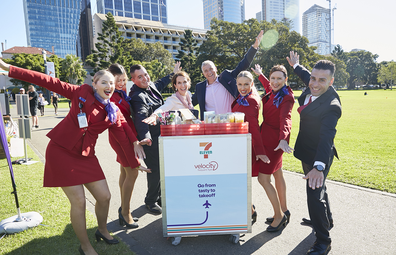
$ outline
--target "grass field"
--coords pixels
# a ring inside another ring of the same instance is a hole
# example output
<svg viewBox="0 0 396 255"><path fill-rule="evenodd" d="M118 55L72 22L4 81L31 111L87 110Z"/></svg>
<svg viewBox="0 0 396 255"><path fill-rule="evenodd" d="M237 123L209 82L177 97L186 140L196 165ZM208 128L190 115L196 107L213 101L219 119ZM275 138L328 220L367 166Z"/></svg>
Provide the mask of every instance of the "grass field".
<svg viewBox="0 0 396 255"><path fill-rule="evenodd" d="M44 165L39 162L29 166L21 165L13 165L15 180L17 187L19 202L22 213L33 211L40 213L44 220L41 225L26 231L21 232L17 234L7 235L1 239L4 234L0 234L0 254L15 255L41 255L58 254L71 255L78 254L79 243L70 222L70 204L63 192L60 188L43 188L43 173ZM13 191L8 167L6 159L0 159L0 221L17 214L14 196L10 193ZM87 211L86 215L87 223L88 235L93 246L99 254L133 254L124 242L117 245L108 245L103 242L96 242L94 236L97 226L96 217L91 213ZM28 150L28 156L33 158L36 162L40 160L29 147Z"/></svg>
<svg viewBox="0 0 396 255"><path fill-rule="evenodd" d="M373 90L367 91L367 96L363 95L365 91L357 90L352 91L339 91L342 105L342 115L338 123L335 143L340 160L335 159L329 174L329 179L388 192L396 193L396 90ZM291 155L284 155L284 169L291 171L302 173L301 163ZM293 106L292 121L293 123L290 143L293 148L299 129L299 114L297 113L298 103ZM298 97L302 93L296 90L295 97Z"/></svg>

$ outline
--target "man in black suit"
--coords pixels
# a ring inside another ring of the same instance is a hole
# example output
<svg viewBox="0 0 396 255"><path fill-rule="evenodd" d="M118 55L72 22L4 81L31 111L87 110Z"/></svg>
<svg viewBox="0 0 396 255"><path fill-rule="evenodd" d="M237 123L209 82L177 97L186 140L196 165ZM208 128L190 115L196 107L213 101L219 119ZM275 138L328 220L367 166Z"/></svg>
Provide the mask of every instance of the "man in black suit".
<svg viewBox="0 0 396 255"><path fill-rule="evenodd" d="M147 180L148 190L146 194L145 201L146 207L150 212L160 214L162 210L160 203L160 180L159 157L158 137L160 136L160 125L149 125L141 121L148 117L158 108L164 104L164 101L161 95L161 91L170 83L172 74L181 70L180 66L180 62L176 62L173 73L163 78L156 81L155 83L151 82L150 77L145 68L140 65L133 65L130 69L131 79L134 83L130 91L129 95L131 98L132 115L135 127L137 131L139 140L142 141L148 142L149 145L145 145L143 146L146 156L145 163L150 170L151 168L151 173L147 173Z"/></svg>
<svg viewBox="0 0 396 255"><path fill-rule="evenodd" d="M300 105L298 111L300 114L300 127L298 136L295 145L294 156L300 160L305 174L304 179L307 179L307 200L309 213L311 220L302 219L307 222L311 223L315 231L316 237L316 241L307 254L316 255L328 254L331 248L331 239L329 234L329 230L332 226L333 222L330 210L328 197L326 189L325 181L330 169L334 155L337 156L336 150L334 144L334 139L336 132L336 127L338 120L341 116L341 105L339 96L332 86L334 79L335 66L331 61L325 60L319 60L313 68L312 73L299 64L299 55L291 50L290 55L287 59L289 63L294 69L294 71L307 86L306 90L302 93L298 100Z"/></svg>
<svg viewBox="0 0 396 255"><path fill-rule="evenodd" d="M204 111L215 111L216 114L221 114L231 112L231 105L236 97L238 96L238 92L236 82L236 78L239 73L249 67L256 53L263 35L263 30L258 35L254 44L248 51L244 57L234 70L224 70L218 77L217 73L217 69L213 62L209 60L204 61L201 66L202 72L206 80L201 82L196 85L196 89L194 94L192 97L192 101L193 105L199 104L201 120L204 120Z"/></svg>

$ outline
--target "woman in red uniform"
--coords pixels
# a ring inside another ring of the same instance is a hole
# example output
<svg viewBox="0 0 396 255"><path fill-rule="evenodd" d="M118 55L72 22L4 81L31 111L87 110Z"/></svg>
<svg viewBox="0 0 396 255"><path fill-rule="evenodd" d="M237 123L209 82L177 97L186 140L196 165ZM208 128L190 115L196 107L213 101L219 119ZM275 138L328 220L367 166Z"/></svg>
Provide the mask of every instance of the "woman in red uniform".
<svg viewBox="0 0 396 255"><path fill-rule="evenodd" d="M243 112L245 115L245 121L249 123L249 131L252 135L252 165L254 165L256 161L261 161L269 164L269 159L265 156L265 150L262 142L258 120L259 111L260 107L260 97L254 85L254 81L253 77L251 73L247 71L243 71L238 74L236 82L239 93L237 99L233 102L231 106L232 112ZM255 223L257 215L254 206L252 206L252 218ZM253 171L252 176L255 177L259 174Z"/></svg>
<svg viewBox="0 0 396 255"><path fill-rule="evenodd" d="M138 176L138 169L130 166L128 162L127 157L132 155L128 155L121 153L117 155L117 160L120 164L120 172L119 183L121 198L121 206L118 211L119 217L119 224L128 228L137 228L139 225L134 221L138 221L138 218L133 218L130 212L130 203L135 182ZM120 110L136 137L137 133L131 117L131 110L129 102L132 99L125 93L126 83L128 78L123 66L118 64L113 64L107 69L115 76L115 92L110 99ZM112 147L116 150L116 148L120 148L120 145L114 136L109 135L109 141ZM152 141L148 139L144 139L148 141L140 141L150 143Z"/></svg>
<svg viewBox="0 0 396 255"><path fill-rule="evenodd" d="M272 232L280 230L282 226L286 226L290 219L290 213L287 208L286 199L286 186L282 170L282 158L283 152L291 153L293 149L288 144L290 136L291 126L291 113L294 102L294 98L293 93L290 87L286 85L287 79L287 71L285 67L281 65L274 66L270 71L270 81L263 75L260 66L257 64L253 70L258 76L260 81L264 86L266 93L262 99L263 109L263 121L261 125L261 136L266 153L266 157L271 161L267 164L258 161L254 166L255 170L259 172L258 176L258 180L265 190L274 210L274 217L267 218L267 222L271 224L266 230ZM275 188L271 181L271 175L273 175L275 180Z"/></svg>
<svg viewBox="0 0 396 255"><path fill-rule="evenodd" d="M129 155L136 155L143 158L145 153L121 113L115 105L109 101L114 91L114 77L109 71L98 71L93 78L93 87L85 84L80 86L68 84L48 75L12 66L0 60L0 67L5 70L9 70L9 77L39 85L72 100L72 106L67 116L46 135L51 139L47 147L44 177L44 187L61 187L71 203L71 222L74 230L81 244L79 248L80 254L97 254L90 243L86 231L84 185L96 199L95 209L98 225L95 235L98 241L102 239L109 244L115 244L119 241L109 234L106 226L110 197L109 189L103 172L95 155L94 147L99 134L108 129L113 137L118 141L122 149L117 154L124 152ZM128 157L128 162L131 167L145 169L141 167L136 157Z"/></svg>

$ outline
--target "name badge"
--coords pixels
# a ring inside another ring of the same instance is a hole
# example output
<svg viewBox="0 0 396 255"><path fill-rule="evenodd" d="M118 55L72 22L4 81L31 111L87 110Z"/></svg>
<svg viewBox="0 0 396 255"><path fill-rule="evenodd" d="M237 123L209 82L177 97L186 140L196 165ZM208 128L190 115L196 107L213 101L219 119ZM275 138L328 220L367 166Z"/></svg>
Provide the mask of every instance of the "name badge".
<svg viewBox="0 0 396 255"><path fill-rule="evenodd" d="M80 113L78 114L77 114L79 126L81 128L89 127L88 126L86 115L85 113Z"/></svg>

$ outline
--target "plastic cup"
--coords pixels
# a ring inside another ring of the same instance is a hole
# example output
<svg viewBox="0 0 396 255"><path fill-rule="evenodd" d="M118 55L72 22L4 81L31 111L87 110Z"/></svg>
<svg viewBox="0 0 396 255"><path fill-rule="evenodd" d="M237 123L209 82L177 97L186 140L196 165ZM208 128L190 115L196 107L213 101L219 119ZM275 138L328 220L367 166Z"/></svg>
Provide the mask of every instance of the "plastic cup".
<svg viewBox="0 0 396 255"><path fill-rule="evenodd" d="M244 118L245 114L240 112L236 112L234 113L235 119L235 123L242 123L244 122Z"/></svg>

